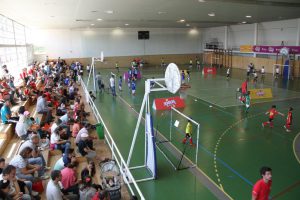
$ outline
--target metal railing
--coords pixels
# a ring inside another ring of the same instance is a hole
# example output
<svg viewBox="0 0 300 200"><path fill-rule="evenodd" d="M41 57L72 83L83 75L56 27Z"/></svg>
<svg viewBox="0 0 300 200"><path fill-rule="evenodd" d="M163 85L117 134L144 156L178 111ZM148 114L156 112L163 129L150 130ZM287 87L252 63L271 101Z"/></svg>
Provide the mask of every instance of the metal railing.
<svg viewBox="0 0 300 200"><path fill-rule="evenodd" d="M103 125L105 133L104 136L105 136L105 140L111 151L112 155L112 160L113 158L116 162L119 168L122 175L124 181L130 191L131 194L137 196L134 191L135 190L140 198L138 199L144 200L146 200L145 199L136 182L127 165L118 148L102 118L97 108L91 98L88 91L83 79L80 80L82 89L83 89L86 100L88 102L92 109L94 115L98 123L100 123Z"/></svg>

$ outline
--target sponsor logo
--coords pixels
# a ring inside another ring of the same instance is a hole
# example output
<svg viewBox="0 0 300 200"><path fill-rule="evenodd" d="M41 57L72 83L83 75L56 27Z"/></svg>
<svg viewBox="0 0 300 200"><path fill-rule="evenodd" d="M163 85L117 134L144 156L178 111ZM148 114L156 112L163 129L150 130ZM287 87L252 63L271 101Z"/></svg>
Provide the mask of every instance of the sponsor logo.
<svg viewBox="0 0 300 200"><path fill-rule="evenodd" d="M264 94L265 94L263 90L259 90L256 94L258 96L264 96Z"/></svg>
<svg viewBox="0 0 300 200"><path fill-rule="evenodd" d="M164 106L168 107L175 106L176 105L176 101L174 100L167 100L164 102Z"/></svg>

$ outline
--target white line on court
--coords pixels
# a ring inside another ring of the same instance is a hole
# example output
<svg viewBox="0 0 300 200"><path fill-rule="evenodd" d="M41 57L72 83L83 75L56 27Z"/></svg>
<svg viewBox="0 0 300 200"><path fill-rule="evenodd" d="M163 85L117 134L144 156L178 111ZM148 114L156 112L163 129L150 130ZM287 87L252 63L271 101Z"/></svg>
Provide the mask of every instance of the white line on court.
<svg viewBox="0 0 300 200"><path fill-rule="evenodd" d="M281 99L274 99L267 101L269 100L264 101L260 101L258 102L252 103L252 105L264 103L275 102L283 101L287 101L295 99L300 99L299 95L298 97L283 98ZM224 106L224 108L234 107L244 105L242 104L240 105L232 105Z"/></svg>
<svg viewBox="0 0 300 200"><path fill-rule="evenodd" d="M223 188L222 184L219 185L216 183L207 175L197 166L196 166L195 170L196 169L204 175L209 181L220 189L229 199L233 200L233 198L228 194L226 192ZM131 107L129 103L119 95L118 96L120 100L121 98L121 102L122 101L128 106L138 115L140 114L132 107ZM171 144L176 151L181 152L178 148L171 143ZM164 135L158 130L157 130L154 128L155 131L158 131L162 137L166 139ZM185 156L183 157L191 163L193 163L189 158L184 155ZM142 119L145 120L145 119L142 115Z"/></svg>

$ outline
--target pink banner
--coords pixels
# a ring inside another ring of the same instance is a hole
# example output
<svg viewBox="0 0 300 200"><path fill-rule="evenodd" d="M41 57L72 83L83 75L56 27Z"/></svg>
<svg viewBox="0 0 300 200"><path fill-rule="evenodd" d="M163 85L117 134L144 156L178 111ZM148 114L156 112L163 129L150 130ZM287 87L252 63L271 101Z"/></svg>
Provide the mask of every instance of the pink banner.
<svg viewBox="0 0 300 200"><path fill-rule="evenodd" d="M279 53L282 48L286 48L288 49L290 54L300 54L300 46L253 46L253 52L266 53Z"/></svg>

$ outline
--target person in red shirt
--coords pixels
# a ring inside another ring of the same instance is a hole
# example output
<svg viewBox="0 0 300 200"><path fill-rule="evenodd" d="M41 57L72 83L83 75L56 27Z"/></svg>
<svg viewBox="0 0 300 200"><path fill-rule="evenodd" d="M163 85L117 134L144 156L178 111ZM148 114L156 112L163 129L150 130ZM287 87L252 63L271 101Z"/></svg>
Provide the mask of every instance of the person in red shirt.
<svg viewBox="0 0 300 200"><path fill-rule="evenodd" d="M263 128L264 127L265 127L268 123L270 127L273 128L273 123L274 117L278 114L282 115L283 116L285 115L281 113L276 110L276 105L272 105L271 109L267 112L266 111L266 115L269 114L269 120L265 122L262 123Z"/></svg>
<svg viewBox="0 0 300 200"><path fill-rule="evenodd" d="M78 162L73 162L75 163L69 163L67 167L64 168L61 172L62 177L61 182L63 186L63 193L73 192L73 194L79 195L79 182L80 184L81 180L77 180L77 178L76 169L78 165Z"/></svg>
<svg viewBox="0 0 300 200"><path fill-rule="evenodd" d="M268 200L271 189L272 181L272 169L269 167L262 167L260 171L260 173L262 177L262 179L258 180L253 187L252 194L252 200Z"/></svg>
<svg viewBox="0 0 300 200"><path fill-rule="evenodd" d="M242 83L241 87L241 91L243 96L245 96L247 93L248 92L247 87L247 80L246 80Z"/></svg>
<svg viewBox="0 0 300 200"><path fill-rule="evenodd" d="M292 119L292 113L293 109L294 108L290 107L287 115L286 124L285 123L284 127L288 133L289 132L291 131Z"/></svg>

